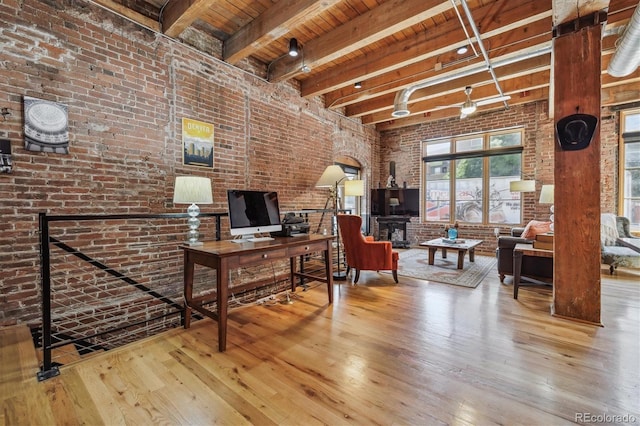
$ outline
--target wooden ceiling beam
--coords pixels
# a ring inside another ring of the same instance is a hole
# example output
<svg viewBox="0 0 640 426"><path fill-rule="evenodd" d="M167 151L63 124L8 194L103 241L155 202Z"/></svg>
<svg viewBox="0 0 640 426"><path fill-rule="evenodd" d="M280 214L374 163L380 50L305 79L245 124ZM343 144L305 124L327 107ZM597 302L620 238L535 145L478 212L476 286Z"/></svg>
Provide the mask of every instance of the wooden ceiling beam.
<svg viewBox="0 0 640 426"><path fill-rule="evenodd" d="M389 93L393 98L397 92L403 88L435 78L457 73L470 67L480 66L484 61L480 58L468 57L462 61L454 51L449 54L431 57L419 63L408 66L399 70L363 81L363 89L359 90L349 86L325 94L325 104L327 108L334 108L352 105L357 103L362 105L357 108L364 111L368 109L375 110L373 103L369 109L365 104L372 100ZM528 25L517 29L505 34L499 34L484 41L492 63L525 50L536 49L549 45L551 41L551 31L544 32L543 28L550 29L551 18L547 17ZM542 34L532 37L531 34L538 34L539 30Z"/></svg>
<svg viewBox="0 0 640 426"><path fill-rule="evenodd" d="M467 99L463 89L465 83L461 81L455 82L451 81L444 88L440 85L430 88L431 94L411 103L409 107L412 115L419 115L446 107L458 107ZM498 76L503 93L510 95L549 86L550 72L550 61L548 58L547 65L540 68L528 68L522 67L519 72L502 76ZM471 98L475 101L498 96L493 83L489 78L472 85L473 89ZM392 108L362 117L363 124L372 124L387 121L391 117Z"/></svg>
<svg viewBox="0 0 640 426"><path fill-rule="evenodd" d="M382 122L375 125L377 131L381 132L409 126L423 124L429 122L454 118L458 119L460 115L460 111L453 108L445 109L407 117L408 118L393 119ZM512 98L509 102L509 106L514 106L548 99L548 88L540 88L538 89L522 92ZM500 103L479 107L475 115L481 114L486 112L504 110L504 106Z"/></svg>
<svg viewBox="0 0 640 426"><path fill-rule="evenodd" d="M223 59L231 64L235 64L274 41L290 33L292 28L297 28L335 5L340 0L281 0L234 34L223 45Z"/></svg>
<svg viewBox="0 0 640 426"><path fill-rule="evenodd" d="M160 24L156 21L116 2L112 0L93 0L95 3L100 5L135 22L156 32L160 32Z"/></svg>
<svg viewBox="0 0 640 426"><path fill-rule="evenodd" d="M476 86L475 85L492 83L490 73L483 71L471 75L451 80L451 81L416 90L413 94L410 100L409 107L414 103L437 96L440 92L455 91L468 85ZM509 78L527 73L534 72L550 68L551 56L549 54L532 58L502 67L493 68L498 79ZM349 116L360 116L382 112L386 114L391 114L395 93L389 93L371 100L354 105L348 106L344 113Z"/></svg>
<svg viewBox="0 0 640 426"><path fill-rule="evenodd" d="M552 6L553 12L553 23L554 27L577 18L583 17L595 12L605 9L609 7L609 0L553 0Z"/></svg>
<svg viewBox="0 0 640 426"><path fill-rule="evenodd" d="M601 91L601 106L611 106L623 104L638 101L640 98L640 85L636 82L632 82L628 83L604 88Z"/></svg>
<svg viewBox="0 0 640 426"><path fill-rule="evenodd" d="M403 68L422 62L432 57L448 54L458 47L467 44L465 34L457 20L451 20L430 29L418 37L396 43L376 52L376 59L361 57L343 64L333 72L326 72L304 80L301 85L301 93L303 97L315 96L335 90L358 81L364 81L376 76L396 71L401 72ZM551 10L541 2L531 1L524 4L506 0L501 0L471 12L476 16L483 16L476 22L482 33L483 39L510 32L550 16ZM413 84L403 81L404 85L399 87L405 87ZM399 79L390 75L393 80ZM536 35L531 31L531 36Z"/></svg>
<svg viewBox="0 0 640 426"><path fill-rule="evenodd" d="M451 8L451 2L443 0L390 0L329 32L306 43L304 47L304 64L312 68L326 64L343 56L357 51L375 42L392 35L406 28L422 22ZM268 79L273 82L279 82L300 73L302 59L292 64L284 61L273 64Z"/></svg>
<svg viewBox="0 0 640 426"><path fill-rule="evenodd" d="M171 37L177 37L189 26L209 9L215 8L216 3L220 0L171 0L165 7L161 17L163 33Z"/></svg>

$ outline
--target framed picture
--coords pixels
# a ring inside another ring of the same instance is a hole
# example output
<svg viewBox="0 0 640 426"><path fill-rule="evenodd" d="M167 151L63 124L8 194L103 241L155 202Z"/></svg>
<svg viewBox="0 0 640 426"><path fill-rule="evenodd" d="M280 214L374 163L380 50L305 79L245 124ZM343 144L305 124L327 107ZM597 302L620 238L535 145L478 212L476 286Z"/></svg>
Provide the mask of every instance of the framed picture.
<svg viewBox="0 0 640 426"><path fill-rule="evenodd" d="M26 96L24 98L24 123L25 149L30 151L60 153L65 154L69 153L68 110L67 106L59 103Z"/></svg>
<svg viewBox="0 0 640 426"><path fill-rule="evenodd" d="M0 139L0 173L12 173L12 166L11 145L10 140L4 139Z"/></svg>
<svg viewBox="0 0 640 426"><path fill-rule="evenodd" d="M182 118L182 125L183 151L183 165L189 165L213 168L214 128L212 124L186 118Z"/></svg>

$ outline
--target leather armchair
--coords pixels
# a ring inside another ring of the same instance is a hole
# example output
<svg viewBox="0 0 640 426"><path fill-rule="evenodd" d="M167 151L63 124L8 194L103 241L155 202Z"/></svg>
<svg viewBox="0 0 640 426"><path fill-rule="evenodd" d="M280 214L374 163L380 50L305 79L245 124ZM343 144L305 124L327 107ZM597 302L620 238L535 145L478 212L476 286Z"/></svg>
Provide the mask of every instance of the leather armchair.
<svg viewBox="0 0 640 426"><path fill-rule="evenodd" d="M531 245L534 241L520 237L525 228L512 228L511 232L511 236L500 236L498 239L498 246L496 250L498 274L500 278L500 282L504 284L504 279L506 275L513 276L513 250L516 244L523 243ZM522 260L521 275L524 277L543 279L553 278L553 259L549 258L535 257L524 256Z"/></svg>
<svg viewBox="0 0 640 426"><path fill-rule="evenodd" d="M397 272L399 253L392 249L392 243L389 241L373 241L371 237L364 237L361 232L362 220L360 216L355 215L339 214L337 220L344 248L348 269L355 268L355 274L354 283L358 282L360 270L391 270L395 282L398 283Z"/></svg>

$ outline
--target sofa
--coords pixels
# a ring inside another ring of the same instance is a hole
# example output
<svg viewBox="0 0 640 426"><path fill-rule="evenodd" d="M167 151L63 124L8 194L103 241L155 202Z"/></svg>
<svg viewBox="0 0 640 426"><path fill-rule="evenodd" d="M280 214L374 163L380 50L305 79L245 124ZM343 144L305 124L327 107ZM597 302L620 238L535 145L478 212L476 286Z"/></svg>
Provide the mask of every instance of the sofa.
<svg viewBox="0 0 640 426"><path fill-rule="evenodd" d="M628 218L607 213L601 215L601 262L609 266L610 275L618 266L636 268L640 268L640 243L632 243L636 241L640 242L640 238L634 236L630 234L630 224ZM623 238L627 241L622 240Z"/></svg>
<svg viewBox="0 0 640 426"><path fill-rule="evenodd" d="M513 250L516 244L522 243L533 244L533 239L522 238L522 235L526 228L516 227L511 229L511 236L498 236L498 246L496 250L497 265L500 282L504 284L504 278L508 275L513 276ZM522 260L521 275L524 279L531 278L543 281L548 280L553 278L553 259L549 258L524 256Z"/></svg>

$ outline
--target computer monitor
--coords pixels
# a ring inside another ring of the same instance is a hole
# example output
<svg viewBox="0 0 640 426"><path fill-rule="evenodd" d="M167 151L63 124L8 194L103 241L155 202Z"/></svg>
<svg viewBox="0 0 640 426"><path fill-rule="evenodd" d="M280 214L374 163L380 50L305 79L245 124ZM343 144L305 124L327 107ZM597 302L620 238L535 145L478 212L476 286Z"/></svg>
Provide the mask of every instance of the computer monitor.
<svg viewBox="0 0 640 426"><path fill-rule="evenodd" d="M255 234L282 231L277 193L272 191L236 190L228 190L227 192L229 219L230 223L230 232L232 236L240 236L245 239L252 237Z"/></svg>

